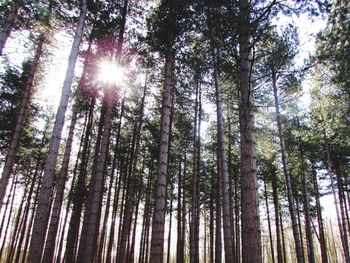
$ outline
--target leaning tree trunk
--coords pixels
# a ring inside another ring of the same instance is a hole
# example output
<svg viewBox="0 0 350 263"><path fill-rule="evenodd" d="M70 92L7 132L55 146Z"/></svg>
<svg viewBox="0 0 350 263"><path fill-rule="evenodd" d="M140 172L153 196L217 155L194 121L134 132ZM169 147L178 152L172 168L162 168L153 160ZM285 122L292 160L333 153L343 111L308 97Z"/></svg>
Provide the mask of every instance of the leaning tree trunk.
<svg viewBox="0 0 350 263"><path fill-rule="evenodd" d="M286 188L287 190L288 204L292 225L292 230L293 234L297 258L297 263L303 263L304 259L302 249L302 245L298 229L298 225L296 212L295 203L292 186L291 177L289 169L288 158L286 152L282 130L281 115L279 107L279 99L277 91L276 77L275 74L272 77L272 81L275 105L276 116L276 120L278 129L278 133L280 144L282 158L283 170L285 178Z"/></svg>
<svg viewBox="0 0 350 263"><path fill-rule="evenodd" d="M61 136L65 118L65 114L67 107L71 91L71 86L73 79L75 66L79 53L79 46L82 38L84 25L87 12L87 0L82 0L81 5L81 11L69 59L66 75L64 82L60 101L57 112L48 154L46 160L41 188L39 193L37 209L34 221L33 229L33 233L31 238L28 262L33 263L40 262L42 255L44 246L46 231L50 210L50 204L56 164L58 155L58 151L60 144Z"/></svg>
<svg viewBox="0 0 350 263"><path fill-rule="evenodd" d="M158 171L156 188L155 203L152 226L151 249L151 253L150 262L155 263L163 263L164 238L165 210L166 206L166 188L168 164L168 158L169 154L168 151L169 145L170 123L171 108L173 79L174 54L173 45L173 35L170 30L168 37L168 43L165 60L165 76L163 92L162 113L159 149L159 154Z"/></svg>
<svg viewBox="0 0 350 263"><path fill-rule="evenodd" d="M15 159L19 144L21 135L28 110L35 74L37 70L39 64L39 60L43 52L43 46L45 39L43 35L40 35L38 44L33 62L32 62L26 83L25 90L21 102L19 110L13 135L10 144L9 151L8 151L0 182L0 209L1 209L9 180L14 165Z"/></svg>
<svg viewBox="0 0 350 263"><path fill-rule="evenodd" d="M65 151L63 157L62 165L60 173L58 179L56 187L56 192L51 213L50 223L46 240L44 253L43 258L43 262L47 262L49 263L53 261L54 254L56 246L56 239L58 228L59 221L63 200L65 186L67 178L69 163L72 147L73 138L75 130L75 126L78 119L79 107L80 102L81 104L81 98L85 81L87 69L87 66L89 62L89 55L84 62L82 75L76 93L75 103L72 111L71 122L69 126L68 137L66 142ZM91 50L91 45L92 39L90 37L89 44L87 50L87 54L90 54Z"/></svg>
<svg viewBox="0 0 350 263"><path fill-rule="evenodd" d="M0 57L3 53L3 49L8 38L9 37L14 25L17 18L19 12L23 4L23 1L21 0L15 0L9 14L8 14L6 18L2 29L0 33Z"/></svg>
<svg viewBox="0 0 350 263"><path fill-rule="evenodd" d="M258 189L256 173L257 172L256 161L256 157L254 123L254 116L252 100L252 90L250 80L251 68L252 64L250 55L251 51L251 43L249 13L250 5L248 0L241 0L239 3L239 49L240 67L239 71L240 89L239 122L240 120L241 155L241 202L242 242L242 259L244 263L249 262L262 263L261 233L258 206Z"/></svg>

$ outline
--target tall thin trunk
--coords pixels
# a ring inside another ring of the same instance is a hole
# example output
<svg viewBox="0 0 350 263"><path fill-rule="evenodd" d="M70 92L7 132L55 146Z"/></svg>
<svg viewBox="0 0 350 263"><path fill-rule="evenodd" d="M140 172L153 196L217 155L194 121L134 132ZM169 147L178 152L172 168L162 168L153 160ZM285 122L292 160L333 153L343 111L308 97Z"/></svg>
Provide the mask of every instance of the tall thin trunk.
<svg viewBox="0 0 350 263"><path fill-rule="evenodd" d="M26 198L27 193L28 195L28 191L26 188L21 198L19 207L18 207L16 215L12 221L12 232L10 240L10 242L8 245L8 253L6 262L12 262L14 255L15 257L16 247L17 242L19 239L20 231L22 227L22 225L26 222L23 222L23 218L24 210L23 212L24 206L24 201ZM25 185L28 186L29 180L29 175L30 171L28 171L26 177ZM13 197L11 198L14 198L16 194L15 190L13 193ZM16 184L18 183L17 181Z"/></svg>
<svg viewBox="0 0 350 263"><path fill-rule="evenodd" d="M9 232L9 228L11 220L13 208L14 208L13 205L16 190L18 183L17 181L16 183L17 177L17 173L15 177L16 178L13 178L7 200L6 207L7 208L9 204L10 209L8 213L7 223L6 224L3 238L3 242L1 246L0 253L0 260L3 256L4 250L7 239L7 235ZM4 213L3 215L3 219L4 221L6 217L6 213Z"/></svg>
<svg viewBox="0 0 350 263"><path fill-rule="evenodd" d="M4 197L6 193L6 189L10 178L15 161L16 154L18 149L23 128L28 110L29 105L32 91L34 83L35 74L39 65L39 61L41 56L43 52L43 46L45 39L43 35L39 35L39 40L33 62L32 62L26 82L25 86L25 90L22 98L18 113L15 127L10 144L0 181L0 209L1 209L3 202Z"/></svg>
<svg viewBox="0 0 350 263"><path fill-rule="evenodd" d="M65 150L63 157L62 165L58 179L56 187L56 192L54 200L51 214L50 223L48 231L45 245L45 249L43 257L43 262L52 262L56 246L56 239L58 228L59 219L61 211L63 200L65 186L68 173L69 163L72 147L73 138L75 130L75 126L78 118L79 105L80 103L82 90L84 85L86 75L87 67L89 60L85 58L83 69L83 71L78 88L72 112L71 121L69 127L68 135L66 143ZM90 38L88 47L87 52L89 55L91 48L91 40Z"/></svg>
<svg viewBox="0 0 350 263"><path fill-rule="evenodd" d="M264 181L264 193L266 209L267 218L268 224L268 228L270 243L270 248L271 252L272 262L275 263L275 257L273 241L271 225L270 212L268 199L267 184L265 180Z"/></svg>
<svg viewBox="0 0 350 263"><path fill-rule="evenodd" d="M57 188L56 193L53 204L48 232L46 240L44 253L42 261L48 263L52 262L55 249L56 245L56 238L58 229L58 225L62 206L66 179L67 178L69 162L72 145L73 137L78 114L77 110L73 110L73 114L71 120L64 155L61 169L56 188Z"/></svg>
<svg viewBox="0 0 350 263"><path fill-rule="evenodd" d="M283 222L282 213L280 209L278 210L280 210L279 217L280 226L281 230L282 244L283 258L283 262L287 262L287 258L286 245L285 235L284 233Z"/></svg>
<svg viewBox="0 0 350 263"><path fill-rule="evenodd" d="M314 163L312 163L312 169L311 174L312 172L313 185L315 194L316 210L318 223L319 235L320 248L321 250L322 263L328 263L328 253L326 240L325 236L324 225L322 215L322 210L320 202L320 197L319 188L316 169L315 168Z"/></svg>
<svg viewBox="0 0 350 263"><path fill-rule="evenodd" d="M315 257L313 241L312 230L310 214L309 201L308 188L307 190L308 185L308 182L305 173L304 156L304 152L302 142L300 138L299 139L299 154L300 170L302 182L303 207L304 211L305 224L306 238L307 242L308 256L309 263L315 263Z"/></svg>
<svg viewBox="0 0 350 263"><path fill-rule="evenodd" d="M134 215L134 221L133 219L134 225L133 223L132 237L131 241L129 242L128 251L128 256L127 254L128 261L126 262L134 262L135 254L135 250L136 232L138 221L139 209L140 205L141 193L139 190L138 196L136 200L136 207Z"/></svg>
<svg viewBox="0 0 350 263"><path fill-rule="evenodd" d="M252 98L252 90L250 80L252 62L251 57L251 38L250 33L251 29L249 20L250 16L250 1L246 0L239 0L239 54L240 62L239 60L240 98L239 112L241 147L241 204L242 244L242 259L244 263L249 262L262 263L261 235L258 205L258 189L256 173L257 172L256 163L256 157L254 123L254 116Z"/></svg>
<svg viewBox="0 0 350 263"><path fill-rule="evenodd" d="M221 174L220 174L222 170L220 166L221 166L221 164L219 150L217 150L217 167L216 190L216 217L215 222L216 220L215 231L216 229L215 236L215 263L221 263L222 261L222 193L221 186L222 188L221 179Z"/></svg>
<svg viewBox="0 0 350 263"><path fill-rule="evenodd" d="M348 252L344 252L346 253L344 254L349 253L349 247L348 242L349 242L348 238L349 234L348 229L348 221L346 215L345 209L345 205L343 191L343 185L340 167L339 168L338 160L336 160L334 166L336 178L337 179L338 193L340 212L341 220L341 224L344 242L345 247L348 249Z"/></svg>
<svg viewBox="0 0 350 263"><path fill-rule="evenodd" d="M110 239L108 244L103 244L106 233L106 230L109 218L109 214L112 188L114 180L115 169L117 168L118 159L119 155L118 153L120 138L122 120L124 116L124 106L125 98L123 97L121 104L120 113L117 130L116 138L116 142L114 148L114 153L111 170L110 179L110 183L109 187L105 213L103 227L101 233L99 248L98 255L98 261L101 262L102 258L103 251L103 247L107 246L106 259L107 262L110 262L111 248L109 244L113 244L114 232L115 218L118 205L121 177L119 175L118 185L115 186L115 193L113 205L112 216L112 221L111 234Z"/></svg>
<svg viewBox="0 0 350 263"><path fill-rule="evenodd" d="M13 28L18 15L23 4L23 1L21 0L14 0L11 9L4 22L3 27L0 33L0 57L3 53L3 50L6 42Z"/></svg>
<svg viewBox="0 0 350 263"><path fill-rule="evenodd" d="M303 261L305 262L305 253L304 244L302 228L301 223L301 215L299 204L300 204L299 200L299 196L297 192L295 195L296 211L298 225L298 229L300 237L301 246L302 256Z"/></svg>
<svg viewBox="0 0 350 263"><path fill-rule="evenodd" d="M61 97L58 109L56 114L56 118L48 153L47 155L42 184L39 194L38 200L38 204L33 227L33 232L30 244L29 257L28 262L33 263L40 262L42 256L46 233L46 227L48 222L50 210L50 206L54 177L56 164L58 155L58 151L60 143L62 130L64 125L65 115L71 91L71 86L73 79L75 66L79 53L79 48L82 37L87 11L87 0L82 0L81 5L81 10L69 59L66 75L62 89Z"/></svg>
<svg viewBox="0 0 350 263"><path fill-rule="evenodd" d="M82 148L81 159L78 170L78 176L77 181L75 185L72 190L72 202L73 206L72 211L70 218L70 222L67 235L67 240L66 244L65 257L67 262L74 262L76 256L78 235L79 230L80 220L82 209L85 197L85 184L87 172L87 168L89 156L89 149L91 133L92 133L93 118L95 107L95 102L96 98L92 96L89 107L88 119L85 130L85 134L82 138Z"/></svg>
<svg viewBox="0 0 350 263"><path fill-rule="evenodd" d="M330 155L330 151L328 141L328 139L324 128L323 127L324 144L325 148L326 160L326 167L328 174L329 178L330 176L332 194L334 199L334 204L336 209L336 213L339 230L340 235L342 243L343 251L345 257L346 263L350 263L350 259L349 246L347 240L347 233L343 231L343 229L339 211L339 207L338 200L336 193L335 186L331 164Z"/></svg>
<svg viewBox="0 0 350 263"><path fill-rule="evenodd" d="M141 142L141 135L143 123L144 111L145 102L147 87L145 85L141 102L139 114L135 127L136 136L134 153L132 155L131 172L130 177L128 183L128 189L127 194L128 198L126 199L124 212L123 223L121 238L120 249L119 262L123 263L126 259L127 237L130 233L132 218L132 211L134 203L134 199L136 183L137 178L136 178L138 171L137 167Z"/></svg>
<svg viewBox="0 0 350 263"><path fill-rule="evenodd" d="M151 250L151 256L150 261L153 263L163 263L164 237L165 211L166 203L166 189L168 165L168 158L169 154L168 151L169 145L170 123L171 108L173 79L174 53L172 46L174 41L172 32L168 32L168 44L165 61L165 77L163 91L162 114L159 150L159 157L158 168L157 183L155 199L155 205L153 215L152 227Z"/></svg>
<svg viewBox="0 0 350 263"><path fill-rule="evenodd" d="M177 245L176 252L177 250L176 258L176 262L179 263L183 263L184 260L181 252L182 242L183 242L182 237L182 230L181 232L183 226L182 225L182 206L181 202L182 184L182 174L181 176L182 170L182 160L180 155L180 158L178 170L178 183L177 202Z"/></svg>
<svg viewBox="0 0 350 263"><path fill-rule="evenodd" d="M199 198L198 198L200 189L199 191L198 187L199 183L200 165L200 132L199 128L200 123L199 110L200 84L198 83L199 77L195 76L196 88L196 95L194 120L193 153L192 187L192 191L191 213L192 217L191 217L190 240L190 263L199 263Z"/></svg>
<svg viewBox="0 0 350 263"><path fill-rule="evenodd" d="M211 177L211 185L210 200L210 204L209 208L210 212L209 211L210 215L209 223L210 221L209 227L210 227L209 231L210 241L210 250L209 248L210 254L210 263L213 263L214 261L214 220L214 191L215 187L214 182L215 182L214 177L215 174L213 170L212 172Z"/></svg>
<svg viewBox="0 0 350 263"><path fill-rule="evenodd" d="M169 263L170 263L171 253L171 241L172 223L173 205L173 199L172 195L173 189L172 182L170 182L171 186L170 185L171 190L170 197L170 208L169 206L170 213L169 217L170 217L169 227L167 249L167 257L166 262Z"/></svg>
<svg viewBox="0 0 350 263"><path fill-rule="evenodd" d="M217 120L218 151L219 153L220 169L221 169L220 174L222 197L223 228L225 252L225 258L226 262L233 262L232 230L231 225L230 212L229 189L229 177L228 172L227 153L225 147L224 125L222 103L222 97L221 86L219 82L219 77L217 67L216 54L214 48L212 48L214 73L214 82L216 93Z"/></svg>
<svg viewBox="0 0 350 263"><path fill-rule="evenodd" d="M275 215L275 221L276 237L277 257L277 262L279 263L283 263L283 256L281 240L280 227L280 222L279 224L280 218L280 213L279 206L278 193L277 180L276 169L274 166L271 174L272 178L271 179L272 183L273 199Z"/></svg>
<svg viewBox="0 0 350 263"><path fill-rule="evenodd" d="M97 243L98 231L100 222L99 217L99 213L102 203L102 194L104 186L104 172L107 154L112 123L112 112L116 99L116 95L113 90L116 87L109 87L105 90L104 101L106 108L106 113L104 117L104 121L101 144L97 161L96 170L93 176L94 177L94 181L88 193L90 202L87 217L84 218L83 226L86 230L86 234L84 237L84 242L80 243L77 260L77 262L93 262L95 254Z"/></svg>
<svg viewBox="0 0 350 263"><path fill-rule="evenodd" d="M303 256L301 239L299 234L297 218L295 206L295 202L292 187L291 177L289 168L288 159L285 147L284 140L282 132L282 126L280 109L278 93L277 92L277 82L275 74L272 75L272 81L275 105L276 117L276 121L278 129L278 133L282 158L283 170L285 178L286 190L287 188L288 205L292 224L292 228L296 253L297 257L297 263L303 263L304 261Z"/></svg>

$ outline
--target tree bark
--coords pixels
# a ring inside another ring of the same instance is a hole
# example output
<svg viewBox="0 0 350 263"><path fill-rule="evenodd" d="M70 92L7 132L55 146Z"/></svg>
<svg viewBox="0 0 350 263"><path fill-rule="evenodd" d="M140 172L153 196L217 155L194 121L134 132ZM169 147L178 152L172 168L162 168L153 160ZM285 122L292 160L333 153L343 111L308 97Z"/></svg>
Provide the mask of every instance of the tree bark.
<svg viewBox="0 0 350 263"><path fill-rule="evenodd" d="M313 161L312 164L312 169L311 173L312 173L313 184L315 195L316 209L318 225L319 233L319 237L320 247L321 251L322 263L328 263L328 253L326 240L325 236L324 225L322 215L322 210L320 202L320 196L318 186L317 173Z"/></svg>
<svg viewBox="0 0 350 263"><path fill-rule="evenodd" d="M329 178L330 176L332 194L334 199L334 204L336 209L336 213L339 230L340 235L344 254L346 263L350 263L350 259L349 246L347 240L347 233L343 231L343 229L339 211L339 206L337 197L336 193L335 184L333 176L332 167L331 168L330 152L329 145L327 136L324 126L323 128L323 133L326 159L325 163Z"/></svg>
<svg viewBox="0 0 350 263"><path fill-rule="evenodd" d="M275 221L276 237L277 257L277 262L279 263L283 263L283 254L281 241L280 226L280 213L278 195L277 177L276 173L276 169L273 165L272 170L272 175L271 182L272 180L273 199L275 215Z"/></svg>
<svg viewBox="0 0 350 263"><path fill-rule="evenodd" d="M248 263L253 262L258 263L262 263L261 233L258 206L258 188L256 174L257 170L256 165L255 133L254 128L254 116L252 100L252 92L250 80L252 62L250 54L251 52L251 43L249 13L250 5L248 0L240 0L239 3L239 63L240 67L239 71L240 87L240 99L239 112L241 147L241 203L242 243L242 259L243 263Z"/></svg>
<svg viewBox="0 0 350 263"><path fill-rule="evenodd" d="M270 212L268 199L267 184L265 180L264 181L264 193L266 208L267 218L268 224L268 228L270 243L270 248L271 252L272 262L275 263L275 257L273 241L271 225Z"/></svg>
<svg viewBox="0 0 350 263"><path fill-rule="evenodd" d="M299 139L299 154L300 170L302 182L303 207L304 211L305 224L305 228L307 240L308 256L309 263L315 263L315 255L314 251L313 242L312 230L310 214L309 201L308 188L307 190L308 182L305 173L304 156L304 152L302 142L300 138Z"/></svg>
<svg viewBox="0 0 350 263"><path fill-rule="evenodd" d="M39 65L39 61L41 56L43 52L43 46L45 39L43 35L40 35L39 40L34 58L29 71L25 86L25 90L20 105L15 127L10 144L9 150L7 154L5 164L2 172L2 176L0 182L0 209L1 209L6 191L9 179L11 175L20 141L24 123L26 118L31 97L35 74Z"/></svg>
<svg viewBox="0 0 350 263"><path fill-rule="evenodd" d="M225 262L233 262L232 230L231 225L230 212L229 189L229 177L228 172L227 153L225 148L224 125L222 103L222 96L221 87L219 83L219 79L217 67L216 54L214 48L212 48L213 59L214 75L214 82L216 93L217 120L217 126L218 148L219 157L220 165L220 179L222 186L221 185L222 201L223 225L224 242L225 252Z"/></svg>
<svg viewBox="0 0 350 263"><path fill-rule="evenodd" d="M194 122L193 145L193 166L192 175L191 212L191 219L190 242L190 263L198 263L199 261L199 207L199 187L200 162L200 130L199 126L201 121L199 111L200 85L198 82L199 79L196 75L195 79L196 84L196 94L194 116Z"/></svg>
<svg viewBox="0 0 350 263"><path fill-rule="evenodd" d="M0 56L4 55L3 54L3 50L6 42L12 30L16 20L21 8L23 5L23 1L21 0L14 0L13 3L13 5L10 11L5 20L5 22L2 29L0 33Z"/></svg>
<svg viewBox="0 0 350 263"><path fill-rule="evenodd" d="M86 0L82 0L81 5L81 10L69 59L66 75L64 82L60 101L56 116L56 119L52 134L52 138L50 143L49 150L47 155L42 184L39 194L38 200L38 204L33 227L33 232L30 244L29 257L28 261L31 263L36 263L41 261L44 246L46 231L46 227L48 222L50 210L50 204L55 170L61 137L67 106L71 91L71 86L73 79L75 66L79 53L79 46L82 38L84 25L87 12L87 4Z"/></svg>
<svg viewBox="0 0 350 263"><path fill-rule="evenodd" d="M134 203L134 199L133 198L135 194L136 188L135 190L136 184L136 178L138 171L137 167L139 156L141 141L141 135L143 123L144 111L145 101L147 89L145 85L144 89L140 107L139 111L139 115L134 129L136 133L135 146L134 152L132 155L131 172L128 184L127 196L130 197L126 199L124 212L122 232L121 235L120 249L119 262L124 263L127 259L126 255L127 251L127 238L130 234L132 218L132 211Z"/></svg>
<svg viewBox="0 0 350 263"><path fill-rule="evenodd" d="M221 186L222 188L221 179L221 170L222 172L219 150L217 150L217 168L216 189L216 217L215 222L216 220L215 231L215 263L221 263L222 261L222 234L221 230L222 226L222 193Z"/></svg>
<svg viewBox="0 0 350 263"><path fill-rule="evenodd" d="M286 153L282 131L281 115L279 107L279 100L277 92L276 76L277 75L273 74L272 79L273 90L276 115L276 121L278 129L278 133L282 158L283 170L284 173L287 192L289 210L292 224L292 228L296 253L297 257L297 263L304 263L303 256L301 239L299 234L297 218L295 206L295 202L292 188L291 177L289 169L288 158Z"/></svg>
<svg viewBox="0 0 350 263"><path fill-rule="evenodd" d="M161 130L161 136L159 146L159 153L158 170L155 206L153 215L151 245L151 256L150 261L153 263L162 263L163 259L164 231L166 199L166 186L167 178L169 138L170 128L170 119L171 109L173 78L174 52L172 48L173 41L171 31L170 33L168 47L165 64L165 79L163 93L162 111Z"/></svg>

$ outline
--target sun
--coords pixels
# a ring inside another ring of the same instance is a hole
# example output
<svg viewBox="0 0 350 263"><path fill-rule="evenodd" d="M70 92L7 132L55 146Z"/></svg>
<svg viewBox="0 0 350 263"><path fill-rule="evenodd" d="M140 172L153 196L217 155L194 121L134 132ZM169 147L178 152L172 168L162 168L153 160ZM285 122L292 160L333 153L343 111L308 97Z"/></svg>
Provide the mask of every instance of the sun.
<svg viewBox="0 0 350 263"><path fill-rule="evenodd" d="M97 77L98 81L108 84L113 85L120 85L124 80L125 75L124 68L114 60L102 60L98 65L98 73Z"/></svg>

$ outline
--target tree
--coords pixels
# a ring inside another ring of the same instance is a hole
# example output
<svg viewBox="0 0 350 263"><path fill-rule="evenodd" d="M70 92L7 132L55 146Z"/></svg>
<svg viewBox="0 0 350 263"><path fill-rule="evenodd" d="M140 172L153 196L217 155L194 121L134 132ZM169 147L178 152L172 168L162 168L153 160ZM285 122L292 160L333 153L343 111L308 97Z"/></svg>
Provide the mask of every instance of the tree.
<svg viewBox="0 0 350 263"><path fill-rule="evenodd" d="M61 97L58 109L56 114L56 118L48 153L46 159L42 184L38 199L38 204L33 227L33 233L30 244L29 262L36 262L41 261L46 233L46 226L49 218L50 208L50 203L55 169L57 160L59 144L61 139L61 135L64 123L66 109L71 91L71 86L73 79L75 66L78 56L80 43L82 38L84 25L87 12L87 4L86 0L82 0L81 5L81 10L70 55L65 80L62 89Z"/></svg>
<svg viewBox="0 0 350 263"><path fill-rule="evenodd" d="M9 181L14 164L16 155L19 145L21 135L28 110L29 105L34 82L35 72L36 74L39 64L39 60L43 52L44 36L40 35L38 44L33 62L31 64L27 74L28 74L26 81L24 93L23 93L20 106L19 107L16 123L12 137L7 154L4 168L2 174L0 182L0 208L1 208L6 191L7 186Z"/></svg>

